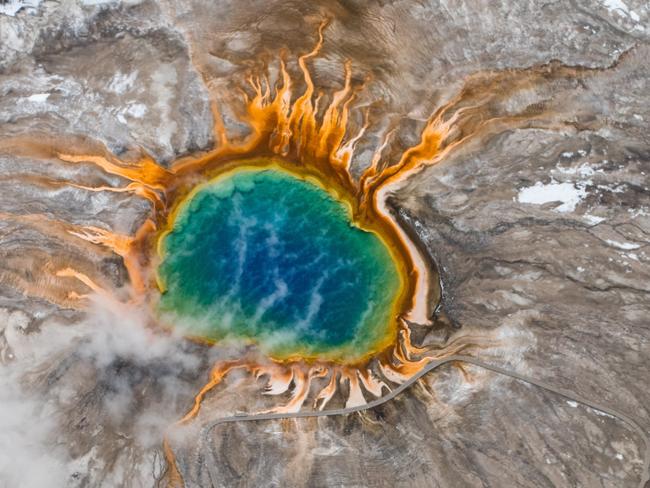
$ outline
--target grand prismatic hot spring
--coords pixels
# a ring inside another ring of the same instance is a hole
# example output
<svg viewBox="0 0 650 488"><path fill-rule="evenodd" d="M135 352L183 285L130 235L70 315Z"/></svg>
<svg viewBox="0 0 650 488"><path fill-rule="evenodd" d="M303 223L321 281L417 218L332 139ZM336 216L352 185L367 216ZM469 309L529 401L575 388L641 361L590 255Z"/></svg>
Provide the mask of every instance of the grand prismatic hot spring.
<svg viewBox="0 0 650 488"><path fill-rule="evenodd" d="M596 486L650 488L650 371L650 9L648 0L508 1L222 0L0 0L0 488L132 488L369 487L376 488Z"/></svg>
<svg viewBox="0 0 650 488"><path fill-rule="evenodd" d="M158 309L169 322L183 324L189 335L216 341L231 337L253 341L272 357L330 358L350 362L384 348L394 340L396 307L401 281L393 256L379 237L354 225L348 208L316 184L277 169L240 169L217 178L195 189L178 208L170 229L161 238L159 248L160 255L159 280L162 294Z"/></svg>
<svg viewBox="0 0 650 488"><path fill-rule="evenodd" d="M96 219L56 220L45 214L7 216L56 237L70 253L53 258L39 254L46 276L34 286L18 274L6 277L25 291L66 309L112 314L130 319L110 321L120 352L126 342L128 361L143 359L145 365L128 371L126 360L108 364L101 372L116 370L121 383L108 396L130 381L145 392L184 380L190 387L173 388L174 403L157 438L162 441L166 468L159 477L175 488L194 477L187 454L202 451L178 439L228 417L307 414L348 412L396 393L438 362L502 343L501 335L458 328L447 315L434 248L446 240L477 245L470 234L437 235L422 224L437 199L459 207L467 196L448 198L447 189L425 201L410 187L423 168L441 163L456 151L506 130L552 125L543 104L528 105L522 113L509 113L501 98L548 79L575 76L574 69L553 67L519 73L499 73L468 79L465 87L431 107L423 105L413 112L412 122L401 127L401 116L384 114L381 102L363 98L372 81L347 61L338 66L338 79L312 78L312 70L323 46L326 21L321 21L315 47L292 55L279 51L277 62L267 62L244 73L210 100L211 140L200 149L190 148L162 162L140 146L115 154L104 145L85 138L11 140L7 147L27 158L49 158L64 176L53 183L41 176L29 179L30 184L54 187L53 195L67 195L70 188L119 205L133 204L130 225L110 225ZM454 364L465 382L472 383L472 372ZM140 385L140 371L149 371L152 382ZM131 346L131 335L142 339L138 346ZM424 388L420 393L428 398L436 396Z"/></svg>
<svg viewBox="0 0 650 488"><path fill-rule="evenodd" d="M415 233L405 227L388 203L388 197L413 174L440 161L467 135L456 128L467 119L468 127L474 127L473 111L454 99L438 110L423 125L417 143L398 152L384 153L395 131L387 127L382 136L366 146L367 163L361 168L351 169L355 151L370 125L367 111L353 118L352 105L363 83L353 82L351 63L343 63L343 86L330 92L315 87L308 63L322 50L325 21L320 24L315 48L297 58L291 67L281 58L274 75L263 73L247 78L242 98L230 100L248 130L245 136L230 137L219 103L212 103L215 148L184 156L164 165L142 151L136 159L122 160L105 149L81 141L75 149L58 143L28 146L38 152L49 151L65 165L89 164L106 173L129 181L123 187L76 185L83 189L127 194L148 201L151 211L130 236L91 225L65 225L63 235L89 246L101 246L120 256L130 284L116 293L93 278L93 271L67 261L54 270L55 279L79 284L79 290L50 290L53 301L60 294L70 307L84 302L88 288L118 308L133 307L146 316L146 326L157 334L172 331L208 352L212 344L227 352L212 361L203 384L176 425L191 423L203 410L204 403L226 387L233 370L249 373L263 393L278 397L262 400L266 412L297 412L307 405L322 411L330 402L347 406L362 405L410 379L433 360L455 354L474 343L471 337L460 337L436 349L414 345L410 323L431 329L442 293L436 268ZM165 452L173 472L173 450L165 440Z"/></svg>

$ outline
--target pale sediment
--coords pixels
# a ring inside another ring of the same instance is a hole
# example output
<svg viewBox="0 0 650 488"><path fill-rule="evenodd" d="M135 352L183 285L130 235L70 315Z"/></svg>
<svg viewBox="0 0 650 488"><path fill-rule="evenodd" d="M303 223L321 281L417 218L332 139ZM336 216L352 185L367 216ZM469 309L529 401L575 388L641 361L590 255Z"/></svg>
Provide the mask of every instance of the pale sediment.
<svg viewBox="0 0 650 488"><path fill-rule="evenodd" d="M376 207L378 212L383 218L394 226L395 231L409 254L412 260L414 271L418 274L415 283L415 289L412 299L412 307L408 311L404 318L407 320L421 324L430 324L432 311L438 303L431 303L431 280L436 278L430 275L429 264L422 255L420 247L413 242L412 236L407 233L391 213L386 204L386 200L391 189L389 185L380 189L376 195Z"/></svg>

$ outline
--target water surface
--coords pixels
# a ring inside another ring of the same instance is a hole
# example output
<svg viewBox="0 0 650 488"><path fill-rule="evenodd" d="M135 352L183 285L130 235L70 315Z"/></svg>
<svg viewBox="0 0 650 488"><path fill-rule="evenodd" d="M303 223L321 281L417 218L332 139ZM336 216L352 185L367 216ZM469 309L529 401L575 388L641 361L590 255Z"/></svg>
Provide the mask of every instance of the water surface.
<svg viewBox="0 0 650 488"><path fill-rule="evenodd" d="M189 197L178 211L171 231L162 238L159 277L164 288L159 307L169 321L186 329L188 334L214 340L232 337L255 341L267 353L275 357L288 357L297 355L351 360L374 351L394 335L394 305L400 290L400 276L388 249L376 235L351 225L347 209L320 187L279 170L244 169L220 178L203 186Z"/></svg>

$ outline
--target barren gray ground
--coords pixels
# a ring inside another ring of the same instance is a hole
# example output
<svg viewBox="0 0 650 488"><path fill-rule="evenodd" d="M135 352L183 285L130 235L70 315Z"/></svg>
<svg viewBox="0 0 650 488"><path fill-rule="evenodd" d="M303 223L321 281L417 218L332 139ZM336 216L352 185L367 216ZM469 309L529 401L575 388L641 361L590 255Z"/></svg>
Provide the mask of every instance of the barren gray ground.
<svg viewBox="0 0 650 488"><path fill-rule="evenodd" d="M393 207L422 240L440 268L444 290L443 309L451 324L445 334L487 337L495 344L475 352L484 360L564 388L625 413L650 432L650 178L649 99L650 7L640 0L372 2L207 1L33 2L20 10L17 0L0 4L0 436L0 486L152 486L163 469L161 435L189 406L215 358L230 353L167 338L151 346L137 315L125 317L104 303L87 312L59 305L65 297L51 296L51 263L70 264L95 273L103 286L122 287L126 276L120 257L90 244L69 245L47 226L16 217L31 215L131 234L151 212L148 203L127 193L91 192L66 183L95 186L121 181L90 165L67 165L12 150L24 140L61 141L69 146L102 143L125 159L140 146L162 164L214 144L210 100L226 101L234 97L246 74L267 62L273 69L283 48L291 59L312 49L319 21L330 18L322 54L311 63L319 88L339 88L345 60L351 59L356 82L368 78L357 100L356 125L366 105L374 122L353 163L362 168L390 123L398 128L388 150L393 158L417 142L427 117L468 85L488 103L486 114L545 113L543 122L488 133L413 177L390 200ZM643 441L624 423L540 389L476 369L444 367L386 405L365 413L339 417L223 425L212 431L209 447L198 444L198 426L172 441L186 486L551 487L636 487L641 477ZM242 409L254 411L278 400L259 396L259 385L234 376L207 400L197 425ZM417 329L413 334L426 345L442 332ZM247 130L226 112L226 125L233 134Z"/></svg>

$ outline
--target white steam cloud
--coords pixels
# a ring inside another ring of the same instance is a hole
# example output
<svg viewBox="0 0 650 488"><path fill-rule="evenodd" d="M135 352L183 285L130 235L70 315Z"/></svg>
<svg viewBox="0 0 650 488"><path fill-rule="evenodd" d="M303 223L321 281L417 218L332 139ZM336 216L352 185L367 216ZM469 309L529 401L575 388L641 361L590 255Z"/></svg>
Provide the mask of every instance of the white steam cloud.
<svg viewBox="0 0 650 488"><path fill-rule="evenodd" d="M150 328L146 311L95 296L87 317L73 325L50 321L30 331L30 318L21 312L11 312L0 309L0 487L23 488L94 486L152 485L154 476L162 469L160 450L162 435L190 403L211 364L218 359L216 349L199 349L173 333Z"/></svg>

